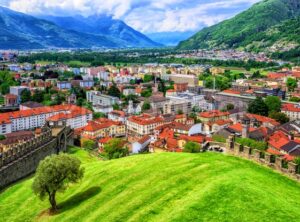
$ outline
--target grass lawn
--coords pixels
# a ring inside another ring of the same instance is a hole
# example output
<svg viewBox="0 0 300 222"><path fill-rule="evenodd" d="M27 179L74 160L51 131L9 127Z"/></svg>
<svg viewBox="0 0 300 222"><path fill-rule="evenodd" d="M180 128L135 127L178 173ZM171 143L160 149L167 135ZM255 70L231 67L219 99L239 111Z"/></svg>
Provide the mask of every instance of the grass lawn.
<svg viewBox="0 0 300 222"><path fill-rule="evenodd" d="M0 194L0 221L72 221L136 221L140 222L157 221L238 221L269 221L273 222L280 221L300 221L300 184L268 169L246 160L214 153L194 154L163 153L139 155L112 161L100 161L81 150L72 148L71 153L81 159L85 168L85 177L81 183L71 186L65 193L57 195L60 208L59 214L53 216L43 213L49 206L47 200L41 201L33 195L31 190L32 178L26 179L10 187Z"/></svg>

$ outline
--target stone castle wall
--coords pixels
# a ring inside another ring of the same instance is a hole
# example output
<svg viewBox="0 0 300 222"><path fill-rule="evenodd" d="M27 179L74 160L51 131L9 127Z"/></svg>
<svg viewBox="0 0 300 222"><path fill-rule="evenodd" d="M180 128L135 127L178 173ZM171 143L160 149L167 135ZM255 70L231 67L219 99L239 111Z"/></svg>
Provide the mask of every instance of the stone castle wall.
<svg viewBox="0 0 300 222"><path fill-rule="evenodd" d="M299 181L300 181L300 174L296 173L299 166L296 163L292 162L286 162L283 158L255 149L246 146L242 146L242 145L234 142L235 138L232 134L227 140L225 144L221 145L221 143L217 143L222 146L220 147L225 147L228 154L252 160L262 165L267 166L279 172Z"/></svg>
<svg viewBox="0 0 300 222"><path fill-rule="evenodd" d="M5 152L0 153L0 190L4 188L10 184L19 180L33 173L36 169L40 161L46 157L52 154L56 154L61 151L65 151L67 143L70 143L72 136L72 134L66 126L58 135L53 136L52 131L50 128L45 131L37 137L23 143L15 146Z"/></svg>

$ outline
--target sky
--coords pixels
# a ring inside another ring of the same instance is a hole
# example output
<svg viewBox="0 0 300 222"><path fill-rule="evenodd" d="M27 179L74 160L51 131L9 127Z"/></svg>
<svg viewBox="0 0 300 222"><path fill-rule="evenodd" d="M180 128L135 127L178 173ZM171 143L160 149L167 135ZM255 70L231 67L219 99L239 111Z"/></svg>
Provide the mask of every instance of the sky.
<svg viewBox="0 0 300 222"><path fill-rule="evenodd" d="M78 15L88 16L96 14L105 14L110 15L116 19L121 19L134 28L144 33L173 32L197 31L204 27L212 25L229 18L248 8L253 4L261 0L0 0L0 5L11 8L11 9L33 15L57 15L61 16Z"/></svg>

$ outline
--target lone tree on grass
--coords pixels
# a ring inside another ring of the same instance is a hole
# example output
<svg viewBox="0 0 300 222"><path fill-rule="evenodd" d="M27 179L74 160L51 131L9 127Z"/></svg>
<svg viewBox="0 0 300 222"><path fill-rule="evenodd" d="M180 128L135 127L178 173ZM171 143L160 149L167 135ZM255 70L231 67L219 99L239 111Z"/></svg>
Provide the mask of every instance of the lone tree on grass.
<svg viewBox="0 0 300 222"><path fill-rule="evenodd" d="M70 156L66 154L62 154L58 155L53 155L48 157L42 161L40 163L37 169L35 177L32 186L33 192L40 197L41 200L48 196L51 207L51 211L53 212L57 211L56 194L58 192L62 192L66 190L69 183L76 183L82 178L84 173L84 169L80 167L81 163L77 158Z"/></svg>

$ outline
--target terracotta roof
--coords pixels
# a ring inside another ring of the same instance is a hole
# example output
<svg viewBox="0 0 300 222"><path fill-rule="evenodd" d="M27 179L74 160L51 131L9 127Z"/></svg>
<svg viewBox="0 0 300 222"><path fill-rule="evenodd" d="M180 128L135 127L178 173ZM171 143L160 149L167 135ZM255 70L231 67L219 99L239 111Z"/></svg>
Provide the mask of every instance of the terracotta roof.
<svg viewBox="0 0 300 222"><path fill-rule="evenodd" d="M229 89L228 90L224 90L223 93L234 94L238 95L242 94L238 91Z"/></svg>
<svg viewBox="0 0 300 222"><path fill-rule="evenodd" d="M295 106L297 105L291 104L283 104L282 107L282 111L298 112L300 112L300 107Z"/></svg>
<svg viewBox="0 0 300 222"><path fill-rule="evenodd" d="M277 126L281 124L275 120L271 118L259 115L254 114L250 114L248 113L244 115L251 119L255 119L260 122L265 123L267 122L268 123L272 124L273 126Z"/></svg>
<svg viewBox="0 0 300 222"><path fill-rule="evenodd" d="M140 140L139 138L138 143L143 144L152 138L148 135L143 136Z"/></svg>
<svg viewBox="0 0 300 222"><path fill-rule="evenodd" d="M231 125L227 128L229 128L235 131L236 132L237 132L241 133L243 128L242 124L241 123L237 123L232 125ZM256 128L251 127L249 129L250 133L251 132L257 129L254 129Z"/></svg>
<svg viewBox="0 0 300 222"><path fill-rule="evenodd" d="M227 112L222 112L218 110L211 110L213 111L204 112L200 113L199 116L205 118L211 118L216 117L227 116L231 113Z"/></svg>
<svg viewBox="0 0 300 222"><path fill-rule="evenodd" d="M123 111L115 110L111 112L110 113L110 114L117 115L121 117L125 117L125 112Z"/></svg>
<svg viewBox="0 0 300 222"><path fill-rule="evenodd" d="M289 143L289 138L285 133L280 130L277 131L270 136L268 141L269 145L270 145L275 148L279 150L280 150L282 146L287 145L285 144Z"/></svg>
<svg viewBox="0 0 300 222"><path fill-rule="evenodd" d="M281 152L280 151L269 148L268 147L267 152L274 155L281 155Z"/></svg>
<svg viewBox="0 0 300 222"><path fill-rule="evenodd" d="M132 116L128 118L128 121L134 122L140 125L149 125L162 122L165 120L160 116L154 117L150 116L152 115L145 114L143 114L139 116Z"/></svg>
<svg viewBox="0 0 300 222"><path fill-rule="evenodd" d="M114 138L108 137L104 137L106 138L102 138L98 140L99 143L104 144L108 143L109 141L113 139Z"/></svg>
<svg viewBox="0 0 300 222"><path fill-rule="evenodd" d="M10 99L17 99L18 96L17 96L13 94L8 94L4 95L5 98Z"/></svg>
<svg viewBox="0 0 300 222"><path fill-rule="evenodd" d="M187 141L199 143L203 143L205 140L205 136L194 136L180 135L179 138L180 139Z"/></svg>

